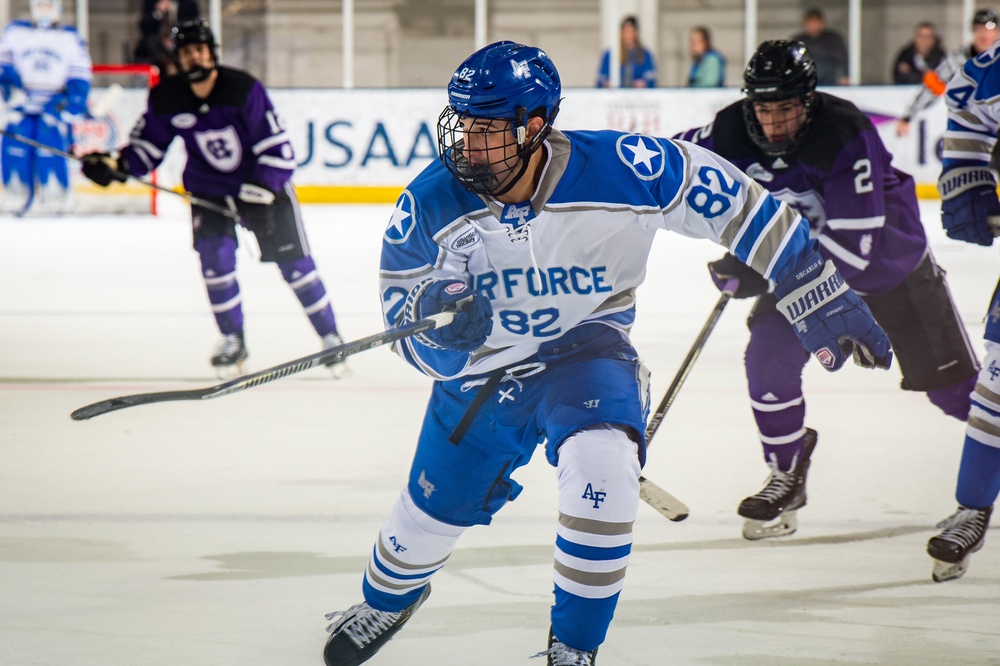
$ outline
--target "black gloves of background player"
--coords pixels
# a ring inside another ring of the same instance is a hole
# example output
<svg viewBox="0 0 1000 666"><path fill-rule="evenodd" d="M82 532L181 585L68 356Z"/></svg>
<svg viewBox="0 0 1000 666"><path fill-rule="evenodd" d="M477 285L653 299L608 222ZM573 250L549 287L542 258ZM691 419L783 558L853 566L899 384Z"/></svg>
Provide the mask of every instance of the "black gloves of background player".
<svg viewBox="0 0 1000 666"><path fill-rule="evenodd" d="M756 297L769 291L769 283L758 273L728 252L724 257L709 263L708 266L712 280L720 290L725 290L734 279L738 283L733 297L737 299Z"/></svg>
<svg viewBox="0 0 1000 666"><path fill-rule="evenodd" d="M92 153L82 157L82 171L85 176L102 187L106 187L113 182L125 182L128 178L128 166L122 157L115 157L107 153Z"/></svg>

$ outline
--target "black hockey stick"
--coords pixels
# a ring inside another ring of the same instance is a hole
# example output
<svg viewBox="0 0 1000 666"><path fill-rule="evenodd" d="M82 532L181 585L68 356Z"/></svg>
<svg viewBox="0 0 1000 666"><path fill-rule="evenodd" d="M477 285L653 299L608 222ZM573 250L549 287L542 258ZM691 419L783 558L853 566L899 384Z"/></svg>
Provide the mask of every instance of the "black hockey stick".
<svg viewBox="0 0 1000 666"><path fill-rule="evenodd" d="M139 183L150 188L163 192L182 197L190 203L223 215L239 222L239 218L237 212L210 201L198 197L187 192L179 192L175 189L153 183L128 174L112 170L116 174ZM0 134L35 148L47 151L64 158L83 162L86 157L81 157L35 140L0 128Z"/></svg>
<svg viewBox="0 0 1000 666"><path fill-rule="evenodd" d="M659 426L675 399L727 304L732 297L738 285L737 280L731 280L725 284L721 295L701 330L655 412L650 415L645 434L648 447ZM685 519L689 514L689 509L685 504L643 476L640 476L640 496L644 501L670 520L677 522Z"/></svg>
<svg viewBox="0 0 1000 666"><path fill-rule="evenodd" d="M430 330L450 324L456 315L452 310L428 316L415 322L391 328L380 333L334 347L208 388L129 395L105 400L82 407L72 412L71 418L78 421L86 420L99 415L133 406L178 400L207 400L231 394L298 373L332 361L341 361L352 355Z"/></svg>

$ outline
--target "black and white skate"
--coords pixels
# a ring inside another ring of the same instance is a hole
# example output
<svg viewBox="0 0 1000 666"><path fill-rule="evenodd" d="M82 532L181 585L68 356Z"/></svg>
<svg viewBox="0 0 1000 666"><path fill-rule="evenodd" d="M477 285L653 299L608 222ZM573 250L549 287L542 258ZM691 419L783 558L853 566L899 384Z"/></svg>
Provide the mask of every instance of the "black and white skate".
<svg viewBox="0 0 1000 666"><path fill-rule="evenodd" d="M216 370L217 375L221 378L231 378L243 373L243 363L248 356L243 333L239 332L224 335L211 358L211 364Z"/></svg>
<svg viewBox="0 0 1000 666"><path fill-rule="evenodd" d="M376 610L366 603L356 604L346 611L329 613L325 619L334 621L327 628L331 633L324 650L324 659L326 666L357 666L369 660L396 634L428 597L430 593L429 583L415 603L398 612L388 612Z"/></svg>
<svg viewBox="0 0 1000 666"><path fill-rule="evenodd" d="M548 649L533 656L530 658L547 657L547 666L594 666L596 662L597 647L593 651L587 652L572 648L558 640L553 634L550 627L548 642Z"/></svg>
<svg viewBox="0 0 1000 666"><path fill-rule="evenodd" d="M791 535L797 530L797 510L806 505L806 482L811 456L817 442L817 432L807 428L801 458L790 471L782 471L772 466L772 471L764 488L758 493L743 500L737 511L745 520L742 533L745 539L754 540Z"/></svg>
<svg viewBox="0 0 1000 666"><path fill-rule="evenodd" d="M935 526L944 531L929 540L927 547L928 554L935 560L932 577L935 582L943 582L960 578L967 572L970 555L982 548L993 506L980 509L973 509L960 506L954 514Z"/></svg>
<svg viewBox="0 0 1000 666"><path fill-rule="evenodd" d="M325 367L329 368L332 376L336 379L341 379L346 377L351 373L344 359L334 360L324 363ZM322 337L324 351L344 344L344 342L337 332L331 332Z"/></svg>

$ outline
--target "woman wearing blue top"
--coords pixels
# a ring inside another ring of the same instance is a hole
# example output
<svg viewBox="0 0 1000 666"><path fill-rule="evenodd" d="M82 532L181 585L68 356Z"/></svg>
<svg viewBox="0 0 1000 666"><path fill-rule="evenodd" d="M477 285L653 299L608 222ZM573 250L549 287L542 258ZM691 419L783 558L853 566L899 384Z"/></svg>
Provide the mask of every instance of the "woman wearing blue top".
<svg viewBox="0 0 1000 666"><path fill-rule="evenodd" d="M689 51L693 59L693 63L689 73L688 82L688 87L724 87L725 67L725 57L712 47L710 31L705 27L700 26L692 29L689 38Z"/></svg>
<svg viewBox="0 0 1000 666"><path fill-rule="evenodd" d="M643 47L639 39L637 20L635 16L629 16L622 20L620 36L620 62L621 68L620 87L627 88L651 88L656 86L656 69L653 57L649 50ZM610 50L605 50L602 59L597 82L597 87L602 88L610 87Z"/></svg>

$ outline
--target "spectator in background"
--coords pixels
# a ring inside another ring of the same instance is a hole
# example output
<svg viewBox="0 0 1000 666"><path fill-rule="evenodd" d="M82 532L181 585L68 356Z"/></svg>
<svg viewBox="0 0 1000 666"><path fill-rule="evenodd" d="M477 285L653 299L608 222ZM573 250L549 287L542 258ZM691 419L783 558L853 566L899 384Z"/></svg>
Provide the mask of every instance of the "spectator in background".
<svg viewBox="0 0 1000 666"><path fill-rule="evenodd" d="M180 23L198 18L200 14L196 0L143 0L143 8L140 23L141 38L134 52L135 63L148 63L157 66L164 77L177 73L177 66L174 59L174 47L171 36L172 29Z"/></svg>
<svg viewBox="0 0 1000 666"><path fill-rule="evenodd" d="M620 87L625 88L651 88L656 86L656 71L655 62L651 53L640 42L638 25L636 17L629 16L622 20L620 35ZM611 55L610 50L606 50L603 55L597 81L597 87L604 88L610 87L610 67Z"/></svg>
<svg viewBox="0 0 1000 666"><path fill-rule="evenodd" d="M907 108L897 126L896 132L899 137L908 136L912 120L932 105L945 91L948 83L957 71L961 69L967 59L971 58L986 50L1000 38L1000 16L993 9L981 9L975 13L972 22L972 42L949 52L934 69L927 72L922 80L923 84Z"/></svg>
<svg viewBox="0 0 1000 666"><path fill-rule="evenodd" d="M824 13L821 9L812 8L805 13L803 21L803 33L792 37L792 41L800 41L805 44L817 67L818 85L846 85L850 83L848 76L848 56L845 42L838 32L828 29Z"/></svg>
<svg viewBox="0 0 1000 666"><path fill-rule="evenodd" d="M898 84L918 84L922 82L926 73L935 69L945 57L945 53L940 44L940 38L933 23L925 21L917 24L914 30L912 41L908 44L898 53L893 70L893 83Z"/></svg>
<svg viewBox="0 0 1000 666"><path fill-rule="evenodd" d="M726 62L724 56L713 48L710 31L707 27L699 26L692 29L689 35L689 51L692 58L692 64L688 78L688 87L724 87L725 69Z"/></svg>

